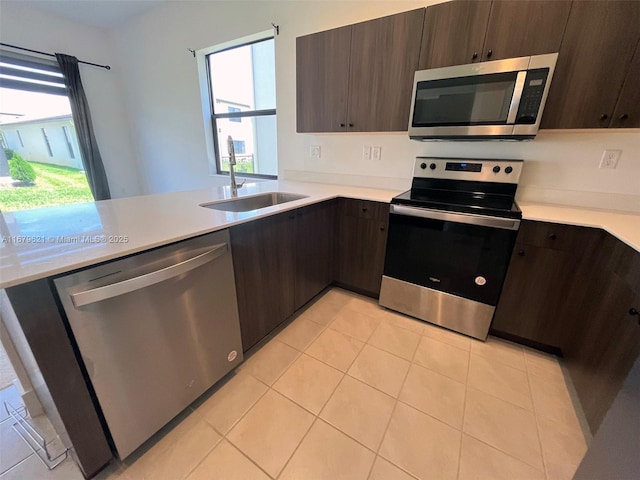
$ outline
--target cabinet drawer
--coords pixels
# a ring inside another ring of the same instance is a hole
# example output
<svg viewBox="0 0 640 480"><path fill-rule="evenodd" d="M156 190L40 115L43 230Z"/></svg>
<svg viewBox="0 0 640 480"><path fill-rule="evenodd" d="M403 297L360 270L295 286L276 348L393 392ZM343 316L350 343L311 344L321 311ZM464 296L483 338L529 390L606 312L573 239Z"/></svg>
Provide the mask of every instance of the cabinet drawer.
<svg viewBox="0 0 640 480"><path fill-rule="evenodd" d="M342 199L340 203L340 215L345 216L379 220L386 220L389 212L389 204L385 203L364 200L348 199Z"/></svg>
<svg viewBox="0 0 640 480"><path fill-rule="evenodd" d="M580 247L583 242L584 238L583 232L593 230L587 227L580 227L560 224L547 222L529 221L525 220L521 224L517 240L517 242L521 244L567 251Z"/></svg>

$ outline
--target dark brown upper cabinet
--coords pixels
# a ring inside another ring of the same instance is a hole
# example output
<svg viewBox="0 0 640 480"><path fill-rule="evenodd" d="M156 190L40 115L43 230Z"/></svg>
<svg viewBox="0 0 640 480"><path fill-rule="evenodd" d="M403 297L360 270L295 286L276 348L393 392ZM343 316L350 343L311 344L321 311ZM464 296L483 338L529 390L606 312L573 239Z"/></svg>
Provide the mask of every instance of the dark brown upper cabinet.
<svg viewBox="0 0 640 480"><path fill-rule="evenodd" d="M352 28L349 26L296 38L296 45L297 117L297 132L335 132L346 131L348 81Z"/></svg>
<svg viewBox="0 0 640 480"><path fill-rule="evenodd" d="M571 1L546 0L542 1L484 0L478 1L460 0L427 7L424 25L423 40L420 63L420 69L433 68L477 62L558 52L571 7Z"/></svg>
<svg viewBox="0 0 640 480"><path fill-rule="evenodd" d="M610 127L625 128L640 128L640 41L637 46L621 92L613 115L611 119Z"/></svg>
<svg viewBox="0 0 640 480"><path fill-rule="evenodd" d="M426 9L419 66L419 70L471 63L475 61L480 61L488 21L491 9L491 0L461 0L447 2L431 6Z"/></svg>
<svg viewBox="0 0 640 480"><path fill-rule="evenodd" d="M425 9L423 8L319 33L297 38L297 132L346 132L407 131L413 79L418 63L423 22Z"/></svg>
<svg viewBox="0 0 640 480"><path fill-rule="evenodd" d="M640 106L638 90L640 68L637 64L640 60L634 59L635 64L631 68L631 61L640 39L640 1L573 1L571 10L562 42L559 56L540 128L605 128L611 126L638 126ZM628 115L626 119L613 118L624 114ZM630 118L635 118L635 124Z"/></svg>
<svg viewBox="0 0 640 480"><path fill-rule="evenodd" d="M425 9L419 9L354 25L352 33L347 126L348 131L363 132L388 131L407 131L414 75L417 69L420 50L420 41Z"/></svg>
<svg viewBox="0 0 640 480"><path fill-rule="evenodd" d="M483 60L493 60L558 52L559 50L571 7L571 1L565 0L537 0L533 1L493 0L483 50Z"/></svg>

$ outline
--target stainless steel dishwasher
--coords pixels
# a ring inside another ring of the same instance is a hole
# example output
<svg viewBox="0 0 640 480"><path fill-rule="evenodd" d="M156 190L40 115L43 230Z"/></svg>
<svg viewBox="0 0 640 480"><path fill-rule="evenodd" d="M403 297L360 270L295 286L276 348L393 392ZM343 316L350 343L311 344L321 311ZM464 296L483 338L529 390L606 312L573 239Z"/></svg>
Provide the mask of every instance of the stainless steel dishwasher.
<svg viewBox="0 0 640 480"><path fill-rule="evenodd" d="M55 279L55 284L119 457L126 457L218 380L242 361L242 349L229 235L226 230L180 242Z"/></svg>

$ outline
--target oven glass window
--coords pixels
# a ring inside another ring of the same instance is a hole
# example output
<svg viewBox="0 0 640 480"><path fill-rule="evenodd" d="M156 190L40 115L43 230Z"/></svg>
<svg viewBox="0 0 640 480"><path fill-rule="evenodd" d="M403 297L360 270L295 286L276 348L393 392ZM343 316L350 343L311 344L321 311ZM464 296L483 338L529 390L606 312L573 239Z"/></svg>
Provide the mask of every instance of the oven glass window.
<svg viewBox="0 0 640 480"><path fill-rule="evenodd" d="M413 120L413 127L426 127L434 125L443 126L490 125L506 124L510 105L513 95L517 76L517 72L504 73L419 82L417 86Z"/></svg>
<svg viewBox="0 0 640 480"><path fill-rule="evenodd" d="M391 214L388 234L384 275L418 285L441 291L490 305L496 305L514 245L517 231L407 216ZM481 285L475 280L481 276L485 281Z"/></svg>

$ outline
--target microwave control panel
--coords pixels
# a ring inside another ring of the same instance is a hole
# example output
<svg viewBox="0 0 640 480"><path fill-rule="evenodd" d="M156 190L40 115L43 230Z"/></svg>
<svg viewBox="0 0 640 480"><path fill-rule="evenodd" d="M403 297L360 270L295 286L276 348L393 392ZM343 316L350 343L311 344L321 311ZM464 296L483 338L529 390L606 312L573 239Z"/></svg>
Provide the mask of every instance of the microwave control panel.
<svg viewBox="0 0 640 480"><path fill-rule="evenodd" d="M516 124L535 124L537 119L538 114L542 100L549 71L548 67L543 69L528 70L516 118Z"/></svg>

